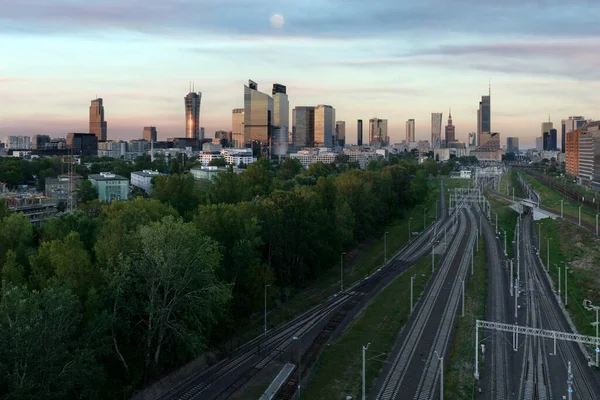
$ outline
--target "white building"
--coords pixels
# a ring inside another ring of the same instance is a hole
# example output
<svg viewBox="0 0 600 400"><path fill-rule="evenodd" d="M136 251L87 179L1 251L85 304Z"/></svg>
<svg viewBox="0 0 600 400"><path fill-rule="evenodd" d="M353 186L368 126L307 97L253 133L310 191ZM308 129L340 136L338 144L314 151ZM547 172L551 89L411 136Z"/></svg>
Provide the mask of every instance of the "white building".
<svg viewBox="0 0 600 400"><path fill-rule="evenodd" d="M123 141L108 141L104 142L98 142L98 157L123 158L125 158L127 151L127 142Z"/></svg>
<svg viewBox="0 0 600 400"><path fill-rule="evenodd" d="M145 170L141 171L131 172L131 185L139 188L150 194L152 190L152 178L162 175L160 172L151 170Z"/></svg>
<svg viewBox="0 0 600 400"><path fill-rule="evenodd" d="M190 169L190 173L191 173L195 180L211 180L220 173L229 171L229 167L205 166L198 168L194 168ZM233 167L233 172L239 174L245 170L239 168Z"/></svg>
<svg viewBox="0 0 600 400"><path fill-rule="evenodd" d="M222 149L221 153L225 159L227 164L231 164L237 166L241 164L248 165L258 160L253 156L252 149Z"/></svg>
<svg viewBox="0 0 600 400"><path fill-rule="evenodd" d="M31 145L31 138L28 136L7 136L4 143L7 150L26 150L30 149Z"/></svg>

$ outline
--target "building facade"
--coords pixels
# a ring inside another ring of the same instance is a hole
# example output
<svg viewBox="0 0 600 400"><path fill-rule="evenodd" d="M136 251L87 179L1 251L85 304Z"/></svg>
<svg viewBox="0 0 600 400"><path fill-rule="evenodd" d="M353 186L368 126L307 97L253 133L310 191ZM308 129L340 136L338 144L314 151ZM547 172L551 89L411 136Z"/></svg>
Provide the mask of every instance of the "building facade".
<svg viewBox="0 0 600 400"><path fill-rule="evenodd" d="M447 148L451 147L450 144L451 143L456 141L455 134L455 127L452 122L452 119L451 112L449 112L449 117L448 122L445 128L445 140L446 146Z"/></svg>
<svg viewBox="0 0 600 400"><path fill-rule="evenodd" d="M566 167L566 172L568 175L576 177L579 173L579 135L581 134L581 130L577 129L578 130L567 132L566 134L565 149Z"/></svg>
<svg viewBox="0 0 600 400"><path fill-rule="evenodd" d="M139 188L143 190L149 194L151 194L152 190L152 178L162 175L159 171L147 170L137 171L131 173L131 185Z"/></svg>
<svg viewBox="0 0 600 400"><path fill-rule="evenodd" d="M107 172L102 172L99 174L90 174L88 178L92 184L97 189L99 201L110 202L114 200L121 201L128 200L129 192L129 180L119 175Z"/></svg>
<svg viewBox="0 0 600 400"><path fill-rule="evenodd" d="M98 98L91 101L90 111L89 116L89 132L93 134L97 137L97 141L107 141L107 123L105 120L105 112L102 98Z"/></svg>
<svg viewBox="0 0 600 400"><path fill-rule="evenodd" d="M101 157L120 158L124 159L127 154L127 142L123 141L107 141L98 143L98 156Z"/></svg>
<svg viewBox="0 0 600 400"><path fill-rule="evenodd" d="M519 152L519 138L517 137L507 137L507 140L506 151L510 153L518 154Z"/></svg>
<svg viewBox="0 0 600 400"><path fill-rule="evenodd" d="M5 148L8 150L29 150L31 147L31 138L28 136L7 136L5 139Z"/></svg>
<svg viewBox="0 0 600 400"><path fill-rule="evenodd" d="M335 109L329 105L316 105L314 112L314 147L334 147L335 131Z"/></svg>
<svg viewBox="0 0 600 400"><path fill-rule="evenodd" d="M149 142L156 142L157 140L157 131L156 127L151 126L149 127L144 127L143 130L143 139Z"/></svg>
<svg viewBox="0 0 600 400"><path fill-rule="evenodd" d="M251 142L259 144L263 149L269 146L271 138L272 132L274 108L273 98L266 94L258 91L258 85L250 79L248 85L244 87L244 136Z"/></svg>
<svg viewBox="0 0 600 400"><path fill-rule="evenodd" d="M561 122L561 150L564 154L566 151L566 133L572 132L581 128L586 122L584 116L569 116L568 119L563 119Z"/></svg>
<svg viewBox="0 0 600 400"><path fill-rule="evenodd" d="M250 140L244 136L244 108L237 108L232 110L232 135L233 147L240 148L250 144Z"/></svg>
<svg viewBox="0 0 600 400"><path fill-rule="evenodd" d="M433 148L440 148L442 143L441 133L442 129L442 121L443 113L431 113L431 144Z"/></svg>
<svg viewBox="0 0 600 400"><path fill-rule="evenodd" d="M98 153L98 139L96 135L92 133L68 133L66 142L67 146L75 155L79 155L96 156Z"/></svg>
<svg viewBox="0 0 600 400"><path fill-rule="evenodd" d="M292 127L293 144L296 149L301 149L305 147L314 147L315 137L314 131L315 121L315 107L307 106L300 106L294 108L292 116L293 120Z"/></svg>
<svg viewBox="0 0 600 400"><path fill-rule="evenodd" d="M415 142L415 119L410 119L406 121L406 142L409 143Z"/></svg>
<svg viewBox="0 0 600 400"><path fill-rule="evenodd" d="M358 146L362 146L363 144L363 121L362 119L358 119L357 122L357 144Z"/></svg>
<svg viewBox="0 0 600 400"><path fill-rule="evenodd" d="M31 149L34 150L44 150L46 149L48 144L50 143L51 139L49 135L35 135L32 137L31 144Z"/></svg>
<svg viewBox="0 0 600 400"><path fill-rule="evenodd" d="M196 92L191 91L184 98L186 131L185 137L189 139L197 139L201 140L203 138L200 132L200 112L202 92Z"/></svg>
<svg viewBox="0 0 600 400"><path fill-rule="evenodd" d="M369 120L369 142L370 146L381 147L389 145L388 130L388 123L387 119L373 118Z"/></svg>
<svg viewBox="0 0 600 400"><path fill-rule="evenodd" d="M288 151L289 113L289 100L286 91L286 86L277 83L273 85L272 93L273 99L273 124L272 155L278 157L282 157L286 155Z"/></svg>
<svg viewBox="0 0 600 400"><path fill-rule="evenodd" d="M478 118L477 135L477 146L483 145L486 141L490 139L491 135L491 89L488 96L482 96L477 114Z"/></svg>
<svg viewBox="0 0 600 400"><path fill-rule="evenodd" d="M346 127L346 125L345 121L337 121L336 124L336 130L335 134L337 143L335 144L342 147L346 146L345 145Z"/></svg>

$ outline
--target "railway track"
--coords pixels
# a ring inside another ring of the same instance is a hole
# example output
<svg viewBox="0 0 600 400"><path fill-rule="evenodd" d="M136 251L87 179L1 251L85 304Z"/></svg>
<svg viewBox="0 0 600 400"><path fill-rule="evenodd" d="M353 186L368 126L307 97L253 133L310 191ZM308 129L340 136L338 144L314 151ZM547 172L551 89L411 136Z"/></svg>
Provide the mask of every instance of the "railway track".
<svg viewBox="0 0 600 400"><path fill-rule="evenodd" d="M460 300L461 280L465 278L469 256L466 250L475 240L474 230L469 230L466 225L475 226L474 218L471 211L466 209L460 213L458 231L453 237L448 250L426 293L407 324L400 333L401 340L389 360L391 365L380 379L377 392L374 398L383 400L402 398L428 399L436 396L434 389L438 383L439 363L435 353L444 355L451 336ZM458 253L460 261L456 262Z"/></svg>
<svg viewBox="0 0 600 400"><path fill-rule="evenodd" d="M430 243L443 235L452 224L452 218L447 218L447 211L441 206L440 218L435 222L422 234L396 253L387 264L362 280L357 282L342 293L331 298L324 303L304 313L268 334L264 339L262 335L240 347L229 357L207 369L188 378L173 388L161 398L164 400L227 399L261 371L264 367L290 349L294 337L301 337L318 328L320 329L316 337L301 356L301 373L309 370L333 332L340 326L347 317L367 295L372 295L375 290L380 290L382 284L395 278L406 271L412 264L430 251ZM292 398L298 385L297 375L293 374L285 384L278 398ZM440 205L446 204L443 183L440 192L441 198Z"/></svg>

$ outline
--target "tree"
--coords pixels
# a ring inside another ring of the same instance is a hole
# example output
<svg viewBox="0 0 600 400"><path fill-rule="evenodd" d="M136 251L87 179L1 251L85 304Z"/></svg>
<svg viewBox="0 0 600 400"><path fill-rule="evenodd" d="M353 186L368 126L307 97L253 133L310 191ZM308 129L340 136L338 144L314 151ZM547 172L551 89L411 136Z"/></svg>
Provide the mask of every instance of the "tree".
<svg viewBox="0 0 600 400"><path fill-rule="evenodd" d="M194 211L201 202L203 194L199 191L191 174L176 174L169 176L160 176L156 177L156 182L152 192L152 198L156 199L171 206L178 211L181 216L187 216Z"/></svg>
<svg viewBox="0 0 600 400"><path fill-rule="evenodd" d="M211 166L223 167L227 166L227 163L225 159L226 158L220 157L211 159L208 165Z"/></svg>
<svg viewBox="0 0 600 400"><path fill-rule="evenodd" d="M76 185L76 198L78 203L83 204L87 203L96 199L98 199L98 191L95 186L91 182L91 181L86 179L82 181Z"/></svg>
<svg viewBox="0 0 600 400"><path fill-rule="evenodd" d="M34 234L33 227L28 218L21 213L12 213L0 220L0 265L4 264L6 253L10 250L16 252L16 261L22 265L27 265L27 258L34 244Z"/></svg>
<svg viewBox="0 0 600 400"><path fill-rule="evenodd" d="M101 379L101 371L94 353L82 345L80 327L82 318L77 299L66 286L53 282L42 292L29 292L26 287L9 284L3 288L2 297L0 301L0 373L0 396L4 398L19 399L41 398L46 399L85 398L98 398L97 392L93 389L94 381Z"/></svg>
<svg viewBox="0 0 600 400"><path fill-rule="evenodd" d="M205 347L210 330L220 310L230 298L230 289L217 279L220 257L217 245L213 240L201 235L191 223L185 223L172 217L167 217L161 221L140 227L134 235L134 240L137 244L122 261L131 278L132 286L128 294L135 294L136 301L128 302L128 309L132 310L138 329L136 335L141 345L146 381L160 371L162 351L164 347L175 348L179 346L195 356Z"/></svg>

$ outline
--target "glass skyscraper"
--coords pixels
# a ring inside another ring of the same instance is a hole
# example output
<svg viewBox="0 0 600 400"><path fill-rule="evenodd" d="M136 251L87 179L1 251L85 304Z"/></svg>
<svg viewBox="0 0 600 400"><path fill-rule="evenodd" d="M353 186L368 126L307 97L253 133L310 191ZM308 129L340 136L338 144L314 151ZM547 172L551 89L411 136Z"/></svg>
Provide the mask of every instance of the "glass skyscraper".
<svg viewBox="0 0 600 400"><path fill-rule="evenodd" d="M443 113L431 113L431 144L432 148L441 148L441 143L442 121Z"/></svg>
<svg viewBox="0 0 600 400"><path fill-rule="evenodd" d="M335 127L335 109L329 105L318 105L314 110L314 146L317 147L321 146L328 147L334 147Z"/></svg>
<svg viewBox="0 0 600 400"><path fill-rule="evenodd" d="M258 91L258 85L250 79L248 85L244 87L244 137L254 143L259 144L262 148L269 147L272 133L274 104L272 97L264 93Z"/></svg>
<svg viewBox="0 0 600 400"><path fill-rule="evenodd" d="M104 118L103 98L98 98L91 101L89 120L89 133L93 133L97 138L98 141L107 141L107 123Z"/></svg>
<svg viewBox="0 0 600 400"><path fill-rule="evenodd" d="M314 127L315 123L315 107L309 106L299 106L294 108L292 118L292 128L293 144L296 149L300 149L304 147L313 147L315 139Z"/></svg>
<svg viewBox="0 0 600 400"><path fill-rule="evenodd" d="M286 86L279 84L274 84L272 89L273 101L273 125L272 154L275 156L285 156L288 151L289 123L289 102L286 90Z"/></svg>
<svg viewBox="0 0 600 400"><path fill-rule="evenodd" d="M202 139L200 132L200 125L199 121L200 117L200 109L202 92L194 93L196 92L190 92L184 97L185 105L186 131L186 138L193 139Z"/></svg>

